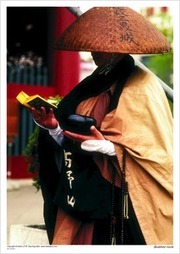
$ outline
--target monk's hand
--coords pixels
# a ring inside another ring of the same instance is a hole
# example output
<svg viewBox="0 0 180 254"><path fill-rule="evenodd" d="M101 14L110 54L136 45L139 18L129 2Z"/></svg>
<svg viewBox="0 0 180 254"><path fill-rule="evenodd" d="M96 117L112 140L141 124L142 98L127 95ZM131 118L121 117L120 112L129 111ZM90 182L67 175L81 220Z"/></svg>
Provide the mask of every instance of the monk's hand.
<svg viewBox="0 0 180 254"><path fill-rule="evenodd" d="M45 128L52 129L53 129L57 128L58 124L58 121L56 119L52 108L51 107L48 113L47 113L44 107L40 107L42 108L39 110L37 110L33 107L32 106L30 110L36 123L37 123Z"/></svg>
<svg viewBox="0 0 180 254"><path fill-rule="evenodd" d="M63 134L74 141L81 142L81 148L86 151L91 152L97 152L105 154L111 156L115 156L116 154L115 150L114 145L111 141L105 139L101 132L98 131L95 127L96 126L91 126L91 129L90 127L91 134L89 135L83 135L67 131L63 131Z"/></svg>
<svg viewBox="0 0 180 254"><path fill-rule="evenodd" d="M90 129L91 134L89 135L80 134L68 131L63 130L62 134L63 133L66 136L74 141L82 143L81 142L88 140L103 140L105 139L101 132L99 132L95 126L91 126Z"/></svg>

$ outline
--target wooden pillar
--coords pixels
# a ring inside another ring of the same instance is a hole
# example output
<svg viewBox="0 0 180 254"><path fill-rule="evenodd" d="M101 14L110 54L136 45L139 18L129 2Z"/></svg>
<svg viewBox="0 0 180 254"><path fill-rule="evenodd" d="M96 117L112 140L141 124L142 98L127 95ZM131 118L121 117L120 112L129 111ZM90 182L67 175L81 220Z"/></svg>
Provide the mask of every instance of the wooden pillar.
<svg viewBox="0 0 180 254"><path fill-rule="evenodd" d="M54 46L61 33L75 20L75 16L65 7L54 7L49 9L49 15L48 42L49 62L50 78L49 83L56 87L57 94L61 96L65 96L79 81L80 73L80 61L79 52L64 51L53 49Z"/></svg>

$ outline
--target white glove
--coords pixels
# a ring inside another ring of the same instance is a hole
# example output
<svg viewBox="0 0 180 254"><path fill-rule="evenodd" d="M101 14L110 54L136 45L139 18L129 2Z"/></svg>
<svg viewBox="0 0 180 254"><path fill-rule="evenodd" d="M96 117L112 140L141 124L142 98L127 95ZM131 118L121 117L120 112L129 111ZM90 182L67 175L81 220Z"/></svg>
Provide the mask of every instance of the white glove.
<svg viewBox="0 0 180 254"><path fill-rule="evenodd" d="M93 152L98 152L109 155L110 156L115 156L116 154L115 150L114 145L111 141L105 140L86 140L81 143L81 148L86 151Z"/></svg>
<svg viewBox="0 0 180 254"><path fill-rule="evenodd" d="M61 145L64 137L65 136L61 133L62 131L61 127L60 127L58 123L58 126L54 129L50 129L43 126L39 124L35 121L35 120L34 118L34 122L40 127L44 129L49 131L49 133L58 144Z"/></svg>
<svg viewBox="0 0 180 254"><path fill-rule="evenodd" d="M62 143L62 141L64 137L65 136L61 133L62 131L61 127L59 125L54 129L48 129L49 131L49 133L58 144L61 145Z"/></svg>
<svg viewBox="0 0 180 254"><path fill-rule="evenodd" d="M61 133L62 130L60 126L59 125L54 129L47 129L49 130L49 134L53 136L55 135L59 135L57 134Z"/></svg>

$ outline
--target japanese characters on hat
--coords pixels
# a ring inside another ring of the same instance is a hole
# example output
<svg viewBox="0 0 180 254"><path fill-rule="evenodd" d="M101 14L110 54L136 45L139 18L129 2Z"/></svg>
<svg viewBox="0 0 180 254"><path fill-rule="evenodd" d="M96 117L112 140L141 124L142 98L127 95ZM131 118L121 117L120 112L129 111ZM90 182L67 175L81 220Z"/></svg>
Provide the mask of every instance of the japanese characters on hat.
<svg viewBox="0 0 180 254"><path fill-rule="evenodd" d="M165 36L154 26L140 14L128 7L94 7L83 14L74 21L62 34L59 38L55 46L56 49L75 51L103 52L116 53L139 54L152 54L168 52L171 48Z"/></svg>

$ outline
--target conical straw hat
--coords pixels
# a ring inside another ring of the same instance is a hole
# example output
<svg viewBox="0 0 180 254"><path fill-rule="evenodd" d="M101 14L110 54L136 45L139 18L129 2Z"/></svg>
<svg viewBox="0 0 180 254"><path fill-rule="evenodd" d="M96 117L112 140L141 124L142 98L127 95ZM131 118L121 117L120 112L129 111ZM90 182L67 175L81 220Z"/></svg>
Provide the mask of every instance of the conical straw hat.
<svg viewBox="0 0 180 254"><path fill-rule="evenodd" d="M55 46L56 49L75 51L104 52L136 54L153 54L167 52L171 50L171 48L164 35L140 14L128 7L94 7L83 14L72 23L59 38Z"/></svg>

